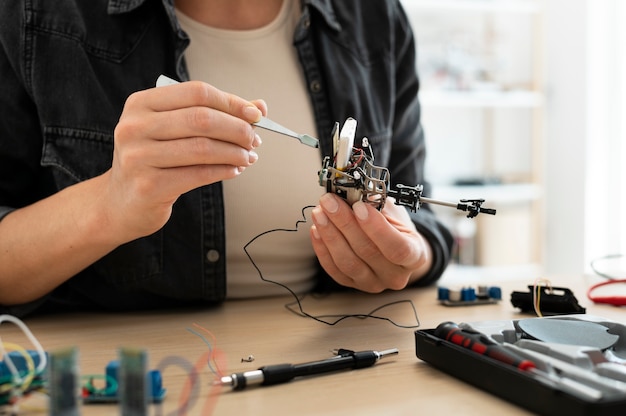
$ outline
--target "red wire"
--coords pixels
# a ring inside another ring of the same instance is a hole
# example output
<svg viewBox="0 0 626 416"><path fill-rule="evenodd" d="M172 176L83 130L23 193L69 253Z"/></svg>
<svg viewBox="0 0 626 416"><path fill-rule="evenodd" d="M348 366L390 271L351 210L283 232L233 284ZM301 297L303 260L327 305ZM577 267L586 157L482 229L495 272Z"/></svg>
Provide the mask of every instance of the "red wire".
<svg viewBox="0 0 626 416"><path fill-rule="evenodd" d="M596 289L600 287L609 285L614 284L626 283L626 279L620 279L618 280L610 280L598 283L591 286L588 290L587 295L589 299L595 303L599 303L608 304L616 306L626 306L626 296L592 296L592 292Z"/></svg>

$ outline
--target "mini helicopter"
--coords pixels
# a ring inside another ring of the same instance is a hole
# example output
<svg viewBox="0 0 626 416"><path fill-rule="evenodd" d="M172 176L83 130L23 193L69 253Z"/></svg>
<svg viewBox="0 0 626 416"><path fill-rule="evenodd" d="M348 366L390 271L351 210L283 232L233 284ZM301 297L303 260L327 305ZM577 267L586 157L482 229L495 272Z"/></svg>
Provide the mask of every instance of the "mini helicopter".
<svg viewBox="0 0 626 416"><path fill-rule="evenodd" d="M361 147L354 147L354 140L356 131L357 121L350 117L345 122L341 130L337 121L332 132L333 138L333 157L327 156L323 159L321 169L318 173L320 186L325 187L327 192L336 194L345 200L351 205L359 200L374 206L379 211L384 207L387 197L393 197L395 205L406 206L413 212L417 211L423 203L435 204L450 207L466 212L468 218L474 218L480 213L492 215L496 215L496 210L482 207L485 199L462 199L457 203L441 201L423 196L423 185L407 186L400 183L390 188L390 173L387 168L375 165L373 151L366 136L361 140Z"/></svg>

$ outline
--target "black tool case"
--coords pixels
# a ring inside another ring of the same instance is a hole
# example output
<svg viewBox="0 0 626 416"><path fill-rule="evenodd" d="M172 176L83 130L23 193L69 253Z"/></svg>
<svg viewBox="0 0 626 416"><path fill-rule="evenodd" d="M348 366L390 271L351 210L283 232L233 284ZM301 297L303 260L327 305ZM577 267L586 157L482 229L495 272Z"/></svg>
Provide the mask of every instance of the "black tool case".
<svg viewBox="0 0 626 416"><path fill-rule="evenodd" d="M626 413L626 390L623 398L601 399L594 401L572 395L559 389L545 384L535 379L531 374L512 366L483 355L478 354L470 350L438 337L434 335L435 329L415 330L416 357L441 370L476 387L480 388L501 398L538 414L547 415L587 416L592 415L603 415L612 416Z"/></svg>

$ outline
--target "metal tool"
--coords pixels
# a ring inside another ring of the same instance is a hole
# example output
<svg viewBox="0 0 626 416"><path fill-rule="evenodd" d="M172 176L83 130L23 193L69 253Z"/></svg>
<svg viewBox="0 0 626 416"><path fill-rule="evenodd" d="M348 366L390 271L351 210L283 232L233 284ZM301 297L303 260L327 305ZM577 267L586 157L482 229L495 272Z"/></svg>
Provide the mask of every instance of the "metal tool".
<svg viewBox="0 0 626 416"><path fill-rule="evenodd" d="M305 134L298 134L275 122L265 117L263 117L257 122L253 123L253 125L288 136L298 139L301 143L311 147L318 148L319 146L319 140L313 137ZM169 85L178 84L179 82L164 75L160 75L157 80L156 85L157 87Z"/></svg>
<svg viewBox="0 0 626 416"><path fill-rule="evenodd" d="M393 348L381 351L361 351L357 352L346 349L338 349L333 352L336 356L318 361L299 364L282 364L265 366L255 370L239 373L235 373L229 376L225 376L216 381L216 385L229 386L236 390L242 390L248 387L256 385L270 385L288 382L297 377L309 376L346 369L356 369L370 367L383 358L388 356L397 355L399 352L397 348Z"/></svg>
<svg viewBox="0 0 626 416"><path fill-rule="evenodd" d="M319 143L318 139L308 135L304 134L298 134L275 122L265 117L261 117L261 119L257 122L253 123L253 125L268 130L291 137L298 139L301 143L311 147L317 148L319 147Z"/></svg>

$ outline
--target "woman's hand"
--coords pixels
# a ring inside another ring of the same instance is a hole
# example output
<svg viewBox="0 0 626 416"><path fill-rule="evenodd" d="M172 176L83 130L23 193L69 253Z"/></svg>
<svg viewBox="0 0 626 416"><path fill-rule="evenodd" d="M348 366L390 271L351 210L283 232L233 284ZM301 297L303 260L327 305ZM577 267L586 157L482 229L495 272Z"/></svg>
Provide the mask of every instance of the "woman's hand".
<svg viewBox="0 0 626 416"><path fill-rule="evenodd" d="M311 238L316 255L325 271L340 284L367 292L376 293L388 289L400 290L421 277L429 270L432 263L432 255L430 247L425 240L417 231L404 207L396 206L390 198L380 212L370 205L360 201L355 203L351 208L344 200L333 194L327 193L321 197L319 206L313 209L312 216L314 224L311 228Z"/></svg>
<svg viewBox="0 0 626 416"><path fill-rule="evenodd" d="M259 158L253 149L262 143L251 124L267 112L264 101L251 102L219 90L205 83L194 81L139 91L129 97L115 131L115 143L112 167L106 174L108 180L102 196L108 209L109 223L127 240L150 234L161 228L170 217L172 206L180 195L198 187L235 177Z"/></svg>
<svg viewBox="0 0 626 416"><path fill-rule="evenodd" d="M0 222L0 303L7 305L24 303L40 298L85 268L122 244L157 231L166 223L171 214L172 206L179 196L197 187L234 177L257 160L253 149L261 143L251 124L267 112L263 101L251 102L218 90L202 82L189 82L142 91L129 96L116 129L112 167L102 175L77 183L31 205L13 211Z"/></svg>

